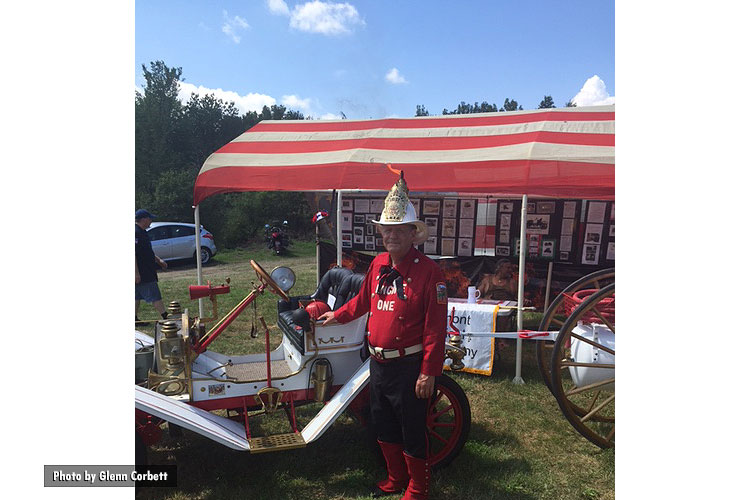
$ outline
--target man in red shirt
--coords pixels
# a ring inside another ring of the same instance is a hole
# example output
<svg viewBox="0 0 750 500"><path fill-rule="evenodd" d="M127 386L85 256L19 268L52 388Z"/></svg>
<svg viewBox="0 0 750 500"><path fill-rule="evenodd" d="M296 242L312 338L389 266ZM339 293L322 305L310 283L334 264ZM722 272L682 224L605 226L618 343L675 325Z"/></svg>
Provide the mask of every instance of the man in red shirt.
<svg viewBox="0 0 750 500"><path fill-rule="evenodd" d="M369 312L368 335L371 356L370 371L370 399L373 422L388 470L388 478L378 483L374 495L379 496L407 489L403 499L427 499L430 474L426 428L428 402L434 391L435 378L441 374L444 360L447 310L447 291L443 274L438 265L415 248L427 239L427 227L416 216L414 208L408 200L408 190L402 175L387 196L382 214L377 224L387 252L379 255L371 263L358 295L336 311L324 313L320 318L327 324L334 320L346 323Z"/></svg>

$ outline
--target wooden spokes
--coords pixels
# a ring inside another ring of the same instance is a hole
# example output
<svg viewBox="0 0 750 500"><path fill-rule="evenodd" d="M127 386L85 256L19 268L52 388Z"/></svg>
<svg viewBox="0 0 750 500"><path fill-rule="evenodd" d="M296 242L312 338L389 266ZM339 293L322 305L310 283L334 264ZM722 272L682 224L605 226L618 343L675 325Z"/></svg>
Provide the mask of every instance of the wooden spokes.
<svg viewBox="0 0 750 500"><path fill-rule="evenodd" d="M579 290L588 289L599 289L615 281L615 269L606 269L592 273L581 278L564 289L547 308L539 326L540 331L560 330L569 315L565 310L565 295L570 296ZM544 382L551 391L550 364L553 342L537 341L536 346L537 362Z"/></svg>
<svg viewBox="0 0 750 500"><path fill-rule="evenodd" d="M552 390L565 417L578 432L595 444L603 448L615 447L615 371L614 320L605 321L599 310L605 301L614 297L615 284L611 283L585 299L569 316L558 333L552 353L550 365L550 378Z"/></svg>

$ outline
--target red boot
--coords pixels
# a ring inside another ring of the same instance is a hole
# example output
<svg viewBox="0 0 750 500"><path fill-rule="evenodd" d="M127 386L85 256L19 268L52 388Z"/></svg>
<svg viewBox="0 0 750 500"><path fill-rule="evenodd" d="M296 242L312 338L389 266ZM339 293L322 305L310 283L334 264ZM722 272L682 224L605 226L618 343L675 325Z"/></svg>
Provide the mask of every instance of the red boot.
<svg viewBox="0 0 750 500"><path fill-rule="evenodd" d="M430 477L430 467L427 460L409 456L408 454L404 453L406 464L410 478L405 494L401 500L428 500L428 489Z"/></svg>
<svg viewBox="0 0 750 500"><path fill-rule="evenodd" d="M372 496L379 496L403 491L409 482L409 474L407 470L407 465L404 459L403 449L403 445L399 443L390 443L378 441L386 462L388 477L386 480L381 481L376 484L377 487Z"/></svg>

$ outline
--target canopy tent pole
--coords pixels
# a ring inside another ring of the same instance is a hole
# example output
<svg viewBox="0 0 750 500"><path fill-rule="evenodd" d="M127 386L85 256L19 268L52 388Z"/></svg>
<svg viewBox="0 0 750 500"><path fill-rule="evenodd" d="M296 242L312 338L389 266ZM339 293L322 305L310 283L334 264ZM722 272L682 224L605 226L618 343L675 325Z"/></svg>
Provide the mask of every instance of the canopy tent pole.
<svg viewBox="0 0 750 500"><path fill-rule="evenodd" d="M545 294L544 311L546 312L549 302L550 295L551 289L551 285L553 266L553 261L548 262L548 270L546 288Z"/></svg>
<svg viewBox="0 0 750 500"><path fill-rule="evenodd" d="M202 285L202 265L200 247L201 249L200 236L200 224L199 205L194 206L195 234L196 262L197 262L197 279L198 285ZM198 304L199 318L203 318L203 299L199 297Z"/></svg>
<svg viewBox="0 0 750 500"><path fill-rule="evenodd" d="M524 194L522 200L520 243L518 297L517 326L517 331L523 330L523 314L524 292L525 259L526 247L527 202L528 197ZM516 346L516 369L513 383L520 384L525 384L521 376L522 354L522 339L518 338Z"/></svg>
<svg viewBox="0 0 750 500"><path fill-rule="evenodd" d="M336 234L337 262L337 266L342 267L342 195L343 191L339 189L336 193Z"/></svg>

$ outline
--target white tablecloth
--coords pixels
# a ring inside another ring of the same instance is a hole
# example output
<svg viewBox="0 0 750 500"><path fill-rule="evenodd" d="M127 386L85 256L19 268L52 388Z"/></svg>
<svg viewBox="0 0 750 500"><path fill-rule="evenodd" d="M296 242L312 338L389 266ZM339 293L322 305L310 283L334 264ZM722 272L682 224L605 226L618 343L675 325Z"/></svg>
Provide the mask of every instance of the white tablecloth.
<svg viewBox="0 0 750 500"><path fill-rule="evenodd" d="M491 375L494 358L494 338L486 337L471 337L470 332L482 333L495 332L497 317L511 315L512 309L502 309L501 306L516 306L516 301L496 301L479 299L475 304L469 304L467 299L449 298L448 303L448 331L450 332L451 317L453 316L453 323L460 332L467 335L462 335L463 346L468 351L463 360L465 366L461 371L486 375ZM445 363L446 367L450 365L450 359Z"/></svg>

